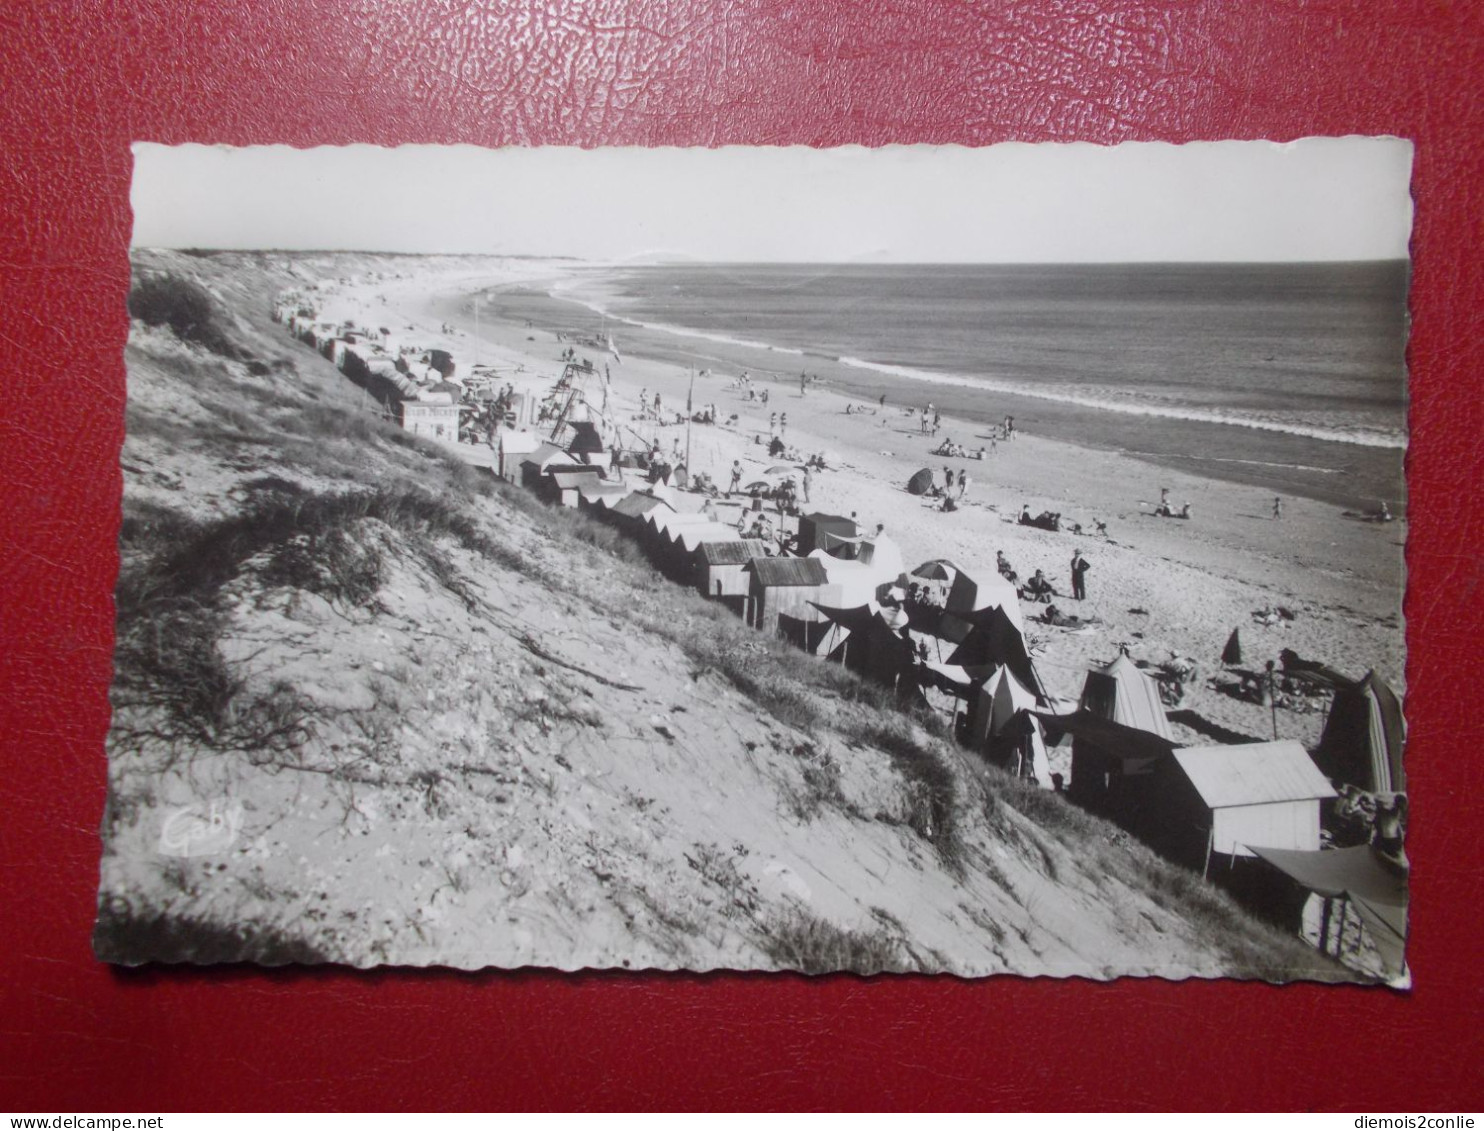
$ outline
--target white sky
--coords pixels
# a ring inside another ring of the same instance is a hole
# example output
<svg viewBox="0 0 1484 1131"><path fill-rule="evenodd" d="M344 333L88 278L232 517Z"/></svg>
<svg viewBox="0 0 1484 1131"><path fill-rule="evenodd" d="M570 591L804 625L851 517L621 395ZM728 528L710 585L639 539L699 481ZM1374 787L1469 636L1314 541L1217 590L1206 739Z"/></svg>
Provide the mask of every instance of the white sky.
<svg viewBox="0 0 1484 1131"><path fill-rule="evenodd" d="M1111 147L1014 143L988 147L610 149L441 147L247 148L134 145L134 246L493 253L617 260L658 257L704 261L919 262L1309 261L1406 258L1412 217L1409 187L1413 145L1399 138L1349 138L1288 142L1134 143Z"/></svg>

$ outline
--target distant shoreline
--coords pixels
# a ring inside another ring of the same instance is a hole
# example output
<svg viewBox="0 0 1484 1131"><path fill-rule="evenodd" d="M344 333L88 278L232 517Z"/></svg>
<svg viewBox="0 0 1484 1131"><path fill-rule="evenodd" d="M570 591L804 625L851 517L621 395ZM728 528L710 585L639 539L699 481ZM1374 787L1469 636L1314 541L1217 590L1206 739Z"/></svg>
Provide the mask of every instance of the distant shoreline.
<svg viewBox="0 0 1484 1131"><path fill-rule="evenodd" d="M987 441L989 427L1012 415L1021 430L1085 448L1120 454L1150 465L1256 488L1276 495L1305 497L1346 509L1370 510L1383 497L1398 516L1407 511L1403 480L1404 448L1344 443L1228 422L1164 418L959 383L896 376L843 362L823 352L795 351L744 338L722 341L704 332L643 327L614 318L610 327L623 353L683 367L717 368L729 377L746 370L786 385L798 383L796 366L820 377L819 384L841 395L875 403L884 394L889 405L921 407L931 401L940 413L975 429L971 435L944 434L972 449ZM598 329L604 321L584 300L562 294L560 284L572 276L563 275L490 288L487 308L540 325Z"/></svg>

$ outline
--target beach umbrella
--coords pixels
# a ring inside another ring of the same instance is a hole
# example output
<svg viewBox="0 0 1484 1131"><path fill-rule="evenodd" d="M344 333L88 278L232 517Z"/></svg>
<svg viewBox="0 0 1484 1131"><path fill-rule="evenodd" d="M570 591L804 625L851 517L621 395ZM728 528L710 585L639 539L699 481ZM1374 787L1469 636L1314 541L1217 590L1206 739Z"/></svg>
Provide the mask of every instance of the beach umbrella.
<svg viewBox="0 0 1484 1131"><path fill-rule="evenodd" d="M910 494L917 495L924 495L932 488L934 481L934 472L930 469L924 468L915 473L909 480L907 484L907 489Z"/></svg>
<svg viewBox="0 0 1484 1131"><path fill-rule="evenodd" d="M771 491L775 485L770 480L758 480L744 486L744 490L748 492L765 491Z"/></svg>
<svg viewBox="0 0 1484 1131"><path fill-rule="evenodd" d="M912 571L911 576L937 581L950 582L957 576L957 569L950 563L945 560L937 559L924 563Z"/></svg>

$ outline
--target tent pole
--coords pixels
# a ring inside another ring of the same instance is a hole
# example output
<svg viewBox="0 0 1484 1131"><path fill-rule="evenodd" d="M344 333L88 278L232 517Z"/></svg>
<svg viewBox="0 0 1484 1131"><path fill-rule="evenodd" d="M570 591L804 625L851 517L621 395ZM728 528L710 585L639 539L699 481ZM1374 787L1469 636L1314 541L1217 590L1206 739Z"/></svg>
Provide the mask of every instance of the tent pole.
<svg viewBox="0 0 1484 1131"><path fill-rule="evenodd" d="M1203 872L1203 881L1207 879L1209 874L1209 867L1214 845L1214 825L1208 833L1208 841Z"/></svg>

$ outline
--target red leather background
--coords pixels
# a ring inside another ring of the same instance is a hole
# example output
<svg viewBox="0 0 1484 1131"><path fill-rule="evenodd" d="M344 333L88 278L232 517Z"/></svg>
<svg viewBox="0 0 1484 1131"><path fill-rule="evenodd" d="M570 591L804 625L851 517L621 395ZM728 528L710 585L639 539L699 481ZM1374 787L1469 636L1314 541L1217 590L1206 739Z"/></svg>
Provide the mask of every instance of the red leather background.
<svg viewBox="0 0 1484 1131"><path fill-rule="evenodd" d="M0 332L7 384L0 433L0 1109L87 1109L719 1106L1480 1109L1481 727L1479 412L1484 294L1480 255L1484 7L1461 0L935 3L928 0L526 3L376 0L249 4L36 0L0 6ZM1414 992L1259 985L708 976L203 971L116 972L89 954L102 799L123 410L131 140L177 143L782 144L1245 138L1394 133L1417 140L1409 600Z"/></svg>

